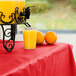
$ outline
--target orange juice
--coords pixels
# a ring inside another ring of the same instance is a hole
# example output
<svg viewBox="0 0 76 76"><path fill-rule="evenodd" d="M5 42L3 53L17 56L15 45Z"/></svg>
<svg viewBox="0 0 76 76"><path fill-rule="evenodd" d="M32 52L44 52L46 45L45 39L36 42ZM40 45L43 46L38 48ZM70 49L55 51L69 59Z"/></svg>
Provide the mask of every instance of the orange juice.
<svg viewBox="0 0 76 76"><path fill-rule="evenodd" d="M11 14L12 13L16 12L15 11L15 8L18 7L19 7L20 11L24 10L23 9L24 6L25 8L25 0L0 0L0 12L4 12L3 13L5 16L5 18L2 18L3 21L8 22L12 19L9 19L9 17ZM2 24L1 21L0 24Z"/></svg>
<svg viewBox="0 0 76 76"><path fill-rule="evenodd" d="M36 48L36 44L37 32L36 30L24 30L23 32L24 44L24 48L27 49L35 49Z"/></svg>

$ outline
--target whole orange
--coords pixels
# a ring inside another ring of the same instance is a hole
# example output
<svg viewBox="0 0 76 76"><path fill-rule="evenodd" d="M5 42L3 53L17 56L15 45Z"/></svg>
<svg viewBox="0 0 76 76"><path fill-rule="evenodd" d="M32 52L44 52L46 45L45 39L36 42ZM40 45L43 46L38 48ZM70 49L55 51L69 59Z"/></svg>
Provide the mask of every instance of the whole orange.
<svg viewBox="0 0 76 76"><path fill-rule="evenodd" d="M42 44L44 41L44 34L42 32L38 31L37 32L37 39L36 44Z"/></svg>
<svg viewBox="0 0 76 76"><path fill-rule="evenodd" d="M56 42L57 38L57 36L55 32L47 32L45 35L45 39L46 43L50 44L54 44Z"/></svg>

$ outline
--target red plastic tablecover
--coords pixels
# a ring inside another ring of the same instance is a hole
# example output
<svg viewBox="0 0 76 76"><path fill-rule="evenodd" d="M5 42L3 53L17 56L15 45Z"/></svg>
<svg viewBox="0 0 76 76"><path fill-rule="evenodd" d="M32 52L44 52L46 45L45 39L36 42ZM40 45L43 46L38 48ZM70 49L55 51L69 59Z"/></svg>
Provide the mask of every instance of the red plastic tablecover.
<svg viewBox="0 0 76 76"><path fill-rule="evenodd" d="M0 76L72 76L74 75L75 67L75 63L72 52L72 46L68 44L62 43L56 43L52 45L48 45L44 43L43 45L38 45L36 49L32 50L24 50L24 43L20 41L19 42L17 41L15 45L15 47L12 52L9 53L5 51L5 49L3 47L2 41L0 41L1 42L0 45Z"/></svg>

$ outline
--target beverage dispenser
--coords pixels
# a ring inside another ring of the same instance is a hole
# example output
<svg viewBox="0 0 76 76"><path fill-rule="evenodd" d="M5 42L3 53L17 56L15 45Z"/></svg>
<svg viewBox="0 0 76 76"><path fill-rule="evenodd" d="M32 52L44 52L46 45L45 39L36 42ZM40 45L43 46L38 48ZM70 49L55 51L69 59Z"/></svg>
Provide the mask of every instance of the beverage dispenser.
<svg viewBox="0 0 76 76"><path fill-rule="evenodd" d="M15 13L15 8L18 7L20 11L23 11L23 7L25 7L25 0L0 0L0 14L4 13L2 14L6 16L5 17L1 19L5 22L10 22L11 20L12 19L8 17L11 16L12 13ZM0 22L0 24L3 24L3 22ZM12 24L16 22L14 21L13 21Z"/></svg>
<svg viewBox="0 0 76 76"><path fill-rule="evenodd" d="M28 27L32 27L31 26L27 21L26 23L27 18L28 20L30 16L30 7L32 6L25 8L26 4L25 5L25 0L0 0L0 24L3 31L3 45L7 52L11 52L15 45L15 28L17 24L25 24L27 28ZM5 24L6 25L10 25L12 27L10 28L4 29ZM5 40L6 37L10 38L7 40Z"/></svg>

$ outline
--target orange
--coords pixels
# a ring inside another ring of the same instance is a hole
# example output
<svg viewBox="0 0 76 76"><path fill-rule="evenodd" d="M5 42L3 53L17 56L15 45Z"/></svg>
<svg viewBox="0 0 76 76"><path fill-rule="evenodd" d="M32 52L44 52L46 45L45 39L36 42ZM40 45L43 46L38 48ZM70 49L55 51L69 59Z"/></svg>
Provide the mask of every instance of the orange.
<svg viewBox="0 0 76 76"><path fill-rule="evenodd" d="M50 44L54 44L56 42L57 38L57 36L55 32L47 32L45 35L45 39L46 43Z"/></svg>
<svg viewBox="0 0 76 76"><path fill-rule="evenodd" d="M44 41L44 34L42 32L38 31L37 32L37 39L36 44L42 44Z"/></svg>

